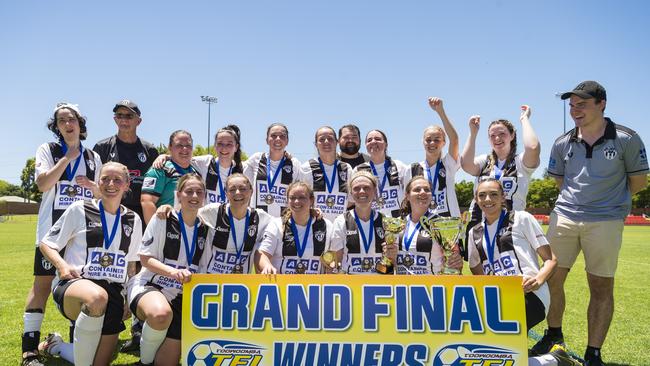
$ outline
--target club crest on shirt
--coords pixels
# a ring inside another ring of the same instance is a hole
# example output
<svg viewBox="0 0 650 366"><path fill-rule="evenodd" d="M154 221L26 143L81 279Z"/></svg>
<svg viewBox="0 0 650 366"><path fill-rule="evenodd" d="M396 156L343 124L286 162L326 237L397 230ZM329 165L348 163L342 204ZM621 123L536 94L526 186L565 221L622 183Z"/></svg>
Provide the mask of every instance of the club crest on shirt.
<svg viewBox="0 0 650 366"><path fill-rule="evenodd" d="M617 156L617 152L615 148L611 146L604 148L603 153L604 155L607 160L612 160Z"/></svg>
<svg viewBox="0 0 650 366"><path fill-rule="evenodd" d="M377 228L377 235L380 239L384 239L384 235L385 236L383 228L379 227L381 228Z"/></svg>
<svg viewBox="0 0 650 366"><path fill-rule="evenodd" d="M325 237L325 232L321 230L314 232L315 239L318 241L323 241L323 240Z"/></svg>
<svg viewBox="0 0 650 366"><path fill-rule="evenodd" d="M285 165L283 168L283 169L286 173L291 174L292 172L292 166L288 165Z"/></svg>
<svg viewBox="0 0 650 366"><path fill-rule="evenodd" d="M124 228L124 232L126 236L126 237L130 237L132 233L133 229L130 225L124 225L123 230Z"/></svg>
<svg viewBox="0 0 650 366"><path fill-rule="evenodd" d="M255 236L255 235L257 231L257 225L250 225L248 229L248 235L251 237Z"/></svg>
<svg viewBox="0 0 650 366"><path fill-rule="evenodd" d="M139 152L137 155L138 159L143 163L146 162L146 156L143 152Z"/></svg>
<svg viewBox="0 0 650 366"><path fill-rule="evenodd" d="M95 166L94 161L90 160L86 160L86 162L90 170L95 170Z"/></svg>
<svg viewBox="0 0 650 366"><path fill-rule="evenodd" d="M341 181L347 181L347 172L346 170L342 170L340 171L339 172L339 177Z"/></svg>
<svg viewBox="0 0 650 366"><path fill-rule="evenodd" d="M444 169L440 169L439 174L440 176L444 178L445 176L446 178L446 173Z"/></svg>
<svg viewBox="0 0 650 366"><path fill-rule="evenodd" d="M197 244L200 250L203 250L205 243L205 239L201 237L197 239Z"/></svg>

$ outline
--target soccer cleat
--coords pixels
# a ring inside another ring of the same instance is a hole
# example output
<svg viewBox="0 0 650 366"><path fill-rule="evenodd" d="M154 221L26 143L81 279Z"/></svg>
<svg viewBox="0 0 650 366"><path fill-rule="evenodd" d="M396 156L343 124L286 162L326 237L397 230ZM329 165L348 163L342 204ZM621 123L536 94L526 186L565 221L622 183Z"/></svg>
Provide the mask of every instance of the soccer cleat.
<svg viewBox="0 0 650 366"><path fill-rule="evenodd" d="M545 330L545 334L529 351L529 356L537 356L546 354L550 352L554 345L558 344L564 346L564 339L561 337L557 338L549 335L547 330Z"/></svg>
<svg viewBox="0 0 650 366"><path fill-rule="evenodd" d="M132 337L132 338L128 340L121 346L120 351L122 353L130 353L139 352L140 348L140 335L138 334Z"/></svg>
<svg viewBox="0 0 650 366"><path fill-rule="evenodd" d="M21 366L45 366L39 359L37 355L33 354L23 358L22 361Z"/></svg>
<svg viewBox="0 0 650 366"><path fill-rule="evenodd" d="M55 332L56 333L50 333L43 342L39 343L38 348L39 354L52 357L57 355L53 354L51 351L53 347L60 344L64 342L60 334Z"/></svg>
<svg viewBox="0 0 650 366"><path fill-rule="evenodd" d="M580 362L572 358L566 351L563 345L556 344L550 349L552 350L548 353L555 358L558 366L583 366Z"/></svg>

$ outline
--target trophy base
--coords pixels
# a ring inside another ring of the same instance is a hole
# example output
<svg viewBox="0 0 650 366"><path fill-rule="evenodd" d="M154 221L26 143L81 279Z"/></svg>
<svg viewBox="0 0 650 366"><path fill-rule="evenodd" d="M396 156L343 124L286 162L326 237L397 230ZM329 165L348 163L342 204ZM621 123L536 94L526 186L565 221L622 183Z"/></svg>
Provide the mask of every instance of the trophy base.
<svg viewBox="0 0 650 366"><path fill-rule="evenodd" d="M442 274L447 275L460 275L461 273L461 271L457 269L453 268L446 267L444 268L443 269Z"/></svg>
<svg viewBox="0 0 650 366"><path fill-rule="evenodd" d="M380 261L375 266L376 271L381 274L393 274L394 272L394 266L391 264L384 263Z"/></svg>

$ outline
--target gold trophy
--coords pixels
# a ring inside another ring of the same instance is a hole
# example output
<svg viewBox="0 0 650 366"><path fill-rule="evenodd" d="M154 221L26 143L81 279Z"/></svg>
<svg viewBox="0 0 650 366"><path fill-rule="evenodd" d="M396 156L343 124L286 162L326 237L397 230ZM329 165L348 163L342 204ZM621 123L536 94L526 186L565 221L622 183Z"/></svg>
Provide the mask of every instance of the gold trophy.
<svg viewBox="0 0 650 366"><path fill-rule="evenodd" d="M463 217L439 217L431 218L424 216L421 217L420 222L421 226L430 234L430 236L436 240L442 248L445 261L442 273L452 275L459 275L461 272L457 269L448 267L447 263L457 243L464 233L464 228L467 223L468 215L463 214Z"/></svg>
<svg viewBox="0 0 650 366"><path fill-rule="evenodd" d="M321 262L323 265L330 273L335 274L343 273L343 270L341 268L341 262L337 262L337 252L330 250L323 252L320 257Z"/></svg>
<svg viewBox="0 0 650 366"><path fill-rule="evenodd" d="M385 233L385 244L388 246L393 245L397 245L399 233L403 231L405 227L405 224L403 220L399 218L383 217L382 221L382 225ZM376 263L375 268L378 273L385 274L389 274L394 273L394 265L391 259L384 254L379 262Z"/></svg>

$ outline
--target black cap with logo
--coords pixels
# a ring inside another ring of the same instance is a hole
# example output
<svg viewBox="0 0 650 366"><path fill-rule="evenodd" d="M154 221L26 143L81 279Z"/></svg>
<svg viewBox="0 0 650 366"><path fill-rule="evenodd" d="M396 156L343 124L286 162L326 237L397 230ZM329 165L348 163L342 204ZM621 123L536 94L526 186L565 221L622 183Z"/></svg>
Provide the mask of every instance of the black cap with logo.
<svg viewBox="0 0 650 366"><path fill-rule="evenodd" d="M564 100L570 98L571 95L575 95L581 98L586 99L595 98L601 100L607 100L606 91L602 85L595 81L584 81L577 85L572 91L566 92L561 95L561 99Z"/></svg>

